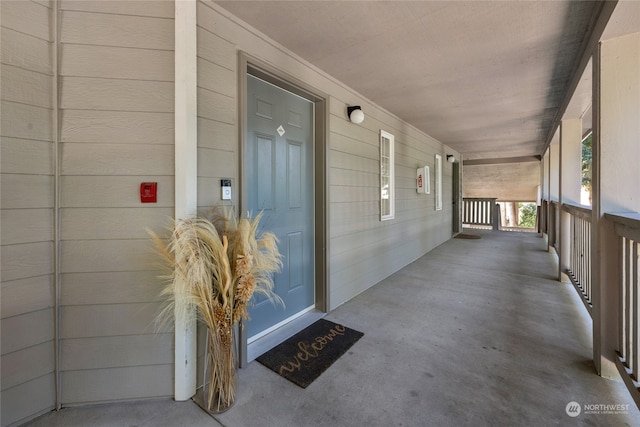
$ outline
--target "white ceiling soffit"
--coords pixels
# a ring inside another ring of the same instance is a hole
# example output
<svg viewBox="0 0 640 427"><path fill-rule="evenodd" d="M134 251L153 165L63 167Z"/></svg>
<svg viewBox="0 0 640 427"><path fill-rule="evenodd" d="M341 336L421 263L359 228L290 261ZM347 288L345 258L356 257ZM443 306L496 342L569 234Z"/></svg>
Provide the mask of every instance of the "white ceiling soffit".
<svg viewBox="0 0 640 427"><path fill-rule="evenodd" d="M602 7L602 2L582 1L253 1L218 1L221 6L284 46L357 91L365 97L459 152L468 160L522 158L542 155L552 131L568 102L572 77L580 66L586 46Z"/></svg>

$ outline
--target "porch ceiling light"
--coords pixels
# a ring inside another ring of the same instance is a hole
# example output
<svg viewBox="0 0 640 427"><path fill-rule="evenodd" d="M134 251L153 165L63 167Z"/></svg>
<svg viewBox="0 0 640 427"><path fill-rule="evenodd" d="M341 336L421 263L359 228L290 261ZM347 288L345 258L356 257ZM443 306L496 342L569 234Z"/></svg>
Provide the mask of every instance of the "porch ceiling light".
<svg viewBox="0 0 640 427"><path fill-rule="evenodd" d="M364 118L364 114L360 106L348 106L347 109L347 113L350 121L355 124L359 124L363 122Z"/></svg>
<svg viewBox="0 0 640 427"><path fill-rule="evenodd" d="M447 162L451 163L455 163L456 159L455 159L454 155L447 154L446 157L447 158Z"/></svg>

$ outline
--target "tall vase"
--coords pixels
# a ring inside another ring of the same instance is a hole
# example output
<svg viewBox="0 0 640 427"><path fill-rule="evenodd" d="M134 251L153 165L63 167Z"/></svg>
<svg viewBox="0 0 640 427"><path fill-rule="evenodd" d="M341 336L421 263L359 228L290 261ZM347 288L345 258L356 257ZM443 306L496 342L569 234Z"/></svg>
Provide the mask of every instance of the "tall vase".
<svg viewBox="0 0 640 427"><path fill-rule="evenodd" d="M224 326L213 329L207 329L207 352L206 356L207 363L206 367L207 381L204 386L203 395L204 407L208 412L215 413L220 413L226 411L234 404L236 395L237 385L237 365L234 341L234 330L233 326Z"/></svg>

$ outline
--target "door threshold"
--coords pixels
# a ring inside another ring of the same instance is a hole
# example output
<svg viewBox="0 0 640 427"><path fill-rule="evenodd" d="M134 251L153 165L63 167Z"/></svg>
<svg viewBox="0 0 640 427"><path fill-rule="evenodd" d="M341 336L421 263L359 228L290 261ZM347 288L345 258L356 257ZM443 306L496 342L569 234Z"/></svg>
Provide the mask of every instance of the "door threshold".
<svg viewBox="0 0 640 427"><path fill-rule="evenodd" d="M293 318L281 326L267 333L256 338L251 338L247 345L247 363L250 363L258 357L282 342L326 315L327 314L315 309L311 309L310 311L304 312L300 315Z"/></svg>

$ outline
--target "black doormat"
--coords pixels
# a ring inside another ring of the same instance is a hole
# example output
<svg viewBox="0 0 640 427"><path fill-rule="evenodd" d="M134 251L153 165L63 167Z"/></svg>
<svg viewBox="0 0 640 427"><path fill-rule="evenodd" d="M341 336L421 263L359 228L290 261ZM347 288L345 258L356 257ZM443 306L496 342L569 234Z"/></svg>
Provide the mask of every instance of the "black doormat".
<svg viewBox="0 0 640 427"><path fill-rule="evenodd" d="M460 233L453 237L460 239L481 239L481 236L479 235L470 234L464 233Z"/></svg>
<svg viewBox="0 0 640 427"><path fill-rule="evenodd" d="M329 321L324 319L320 319L292 337L260 356L256 360L280 375L301 387L306 388L310 384L364 335L363 333Z"/></svg>

